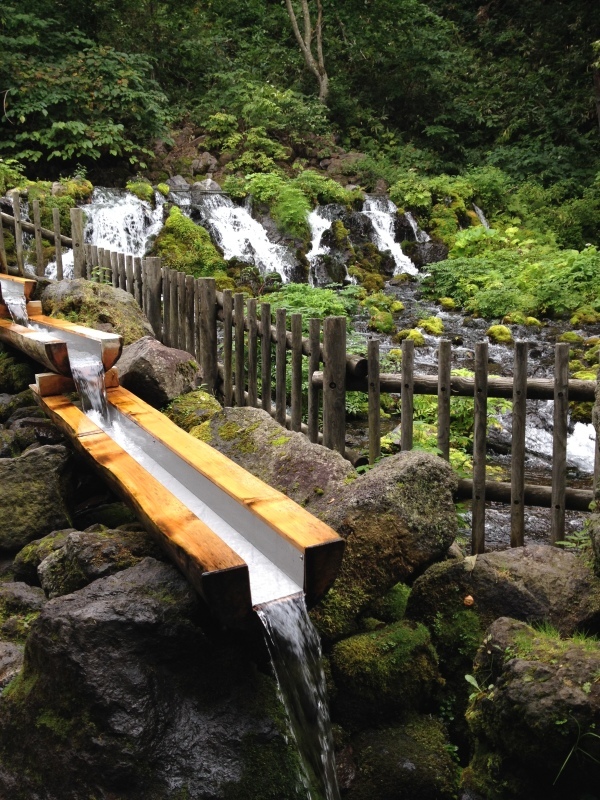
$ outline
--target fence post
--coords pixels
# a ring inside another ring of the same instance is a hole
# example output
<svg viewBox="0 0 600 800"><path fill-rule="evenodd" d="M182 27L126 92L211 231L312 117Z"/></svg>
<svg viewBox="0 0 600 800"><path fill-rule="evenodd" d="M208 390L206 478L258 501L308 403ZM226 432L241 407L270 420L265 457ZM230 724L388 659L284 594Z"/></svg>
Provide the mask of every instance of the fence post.
<svg viewBox="0 0 600 800"><path fill-rule="evenodd" d="M450 418L451 374L451 345L449 340L443 339L439 341L438 356L438 411L437 434L437 446L440 451L442 458L449 461L450 439Z"/></svg>
<svg viewBox="0 0 600 800"><path fill-rule="evenodd" d="M154 332L157 339L161 342L162 336L161 301L162 289L161 266L161 259L156 257L152 257L145 260L146 266L145 274L146 280L146 292L147 302L146 315Z"/></svg>
<svg viewBox="0 0 600 800"><path fill-rule="evenodd" d="M320 320L316 318L309 319L309 343L310 351L308 371L308 432L309 440L313 443L318 443L319 400L319 388L313 384L313 376L314 372L319 371L321 347L320 342Z"/></svg>
<svg viewBox="0 0 600 800"><path fill-rule="evenodd" d="M233 345L233 297L231 288L223 290L223 347L224 381L223 391L224 399L224 405L230 408L233 404L232 355Z"/></svg>
<svg viewBox="0 0 600 800"><path fill-rule="evenodd" d="M302 315L298 313L293 313L291 317L292 348L291 379L291 430L297 432L301 431L302 413Z"/></svg>
<svg viewBox="0 0 600 800"><path fill-rule="evenodd" d="M55 239L56 276L59 281L63 280L63 273L62 250L61 240L60 217L60 210L57 208L52 208L53 228Z"/></svg>
<svg viewBox="0 0 600 800"><path fill-rule="evenodd" d="M110 251L110 261L112 280L112 285L115 289L119 287L119 269L118 256L119 254L115 251Z"/></svg>
<svg viewBox="0 0 600 800"><path fill-rule="evenodd" d="M525 445L528 343L520 340L515 342L513 386L511 451L511 547L524 546L524 496L525 474Z"/></svg>
<svg viewBox="0 0 600 800"><path fill-rule="evenodd" d="M413 426L414 404L414 341L406 338L402 343L402 365L401 370L402 380L401 403L401 451L411 450L413 446Z"/></svg>
<svg viewBox="0 0 600 800"><path fill-rule="evenodd" d="M555 351L555 375L554 398L552 475L551 543L554 544L564 538L565 522L565 503L568 413L568 380L569 368L568 364L570 347L568 343L557 343Z"/></svg>
<svg viewBox="0 0 600 800"><path fill-rule="evenodd" d="M198 279L195 279L194 284L194 338L195 346L194 355L198 364L200 364L201 353L200 346L200 287ZM168 283L167 279L164 284Z"/></svg>
<svg viewBox="0 0 600 800"><path fill-rule="evenodd" d="M485 494L486 460L487 410L488 356L488 342L478 342L475 348L474 414L473 476L472 521L472 554L479 554L485 552Z"/></svg>
<svg viewBox="0 0 600 800"><path fill-rule="evenodd" d="M141 309L143 306L143 286L142 263L141 257L137 256L134 259L134 295L137 302Z"/></svg>
<svg viewBox="0 0 600 800"><path fill-rule="evenodd" d="M177 320L178 336L177 347L182 350L186 350L186 334L185 315L186 311L185 294L185 283L186 275L182 272L177 272Z"/></svg>
<svg viewBox="0 0 600 800"><path fill-rule="evenodd" d="M36 275L41 278L45 273L45 264L42 240L40 206L39 199L34 199L32 205L33 209L34 227L34 233L36 252Z"/></svg>
<svg viewBox="0 0 600 800"><path fill-rule="evenodd" d="M0 271L4 273L8 272L7 258L4 237L4 233L2 224L2 220L0 218Z"/></svg>
<svg viewBox="0 0 600 800"><path fill-rule="evenodd" d="M170 303L171 289L171 285L169 277L169 269L163 266L162 275L163 279L162 283L163 305L163 336L162 343L169 347L172 347L172 321Z"/></svg>
<svg viewBox="0 0 600 800"><path fill-rule="evenodd" d="M13 213L15 222L14 233L15 239L16 257L18 270L20 275L24 277L24 266L23 243L20 204L20 197L18 191L12 191L12 199Z"/></svg>
<svg viewBox="0 0 600 800"><path fill-rule="evenodd" d="M124 253L119 252L117 255L118 279L118 287L122 290L126 291L127 287L125 257Z"/></svg>
<svg viewBox="0 0 600 800"><path fill-rule="evenodd" d="M190 355L194 356L195 352L194 343L194 290L195 280L192 275L185 275L185 348Z"/></svg>
<svg viewBox="0 0 600 800"><path fill-rule="evenodd" d="M112 274L111 259L111 255L110 250L104 249L102 254L103 258L102 281L110 281L112 284Z"/></svg>
<svg viewBox="0 0 600 800"><path fill-rule="evenodd" d="M270 304L262 302L261 305L261 406L267 413L271 413L272 400L271 393L271 362L272 358L271 339L271 313Z"/></svg>
<svg viewBox="0 0 600 800"><path fill-rule="evenodd" d="M325 317L324 324L323 358L324 362L323 405L323 444L331 449L335 450L344 455L345 451L345 398L346 390L345 386L346 374L346 317Z"/></svg>
<svg viewBox="0 0 600 800"><path fill-rule="evenodd" d="M257 407L258 403L257 380L257 369L258 365L257 354L257 303L255 298L249 298L247 302L248 336L248 406Z"/></svg>
<svg viewBox="0 0 600 800"><path fill-rule="evenodd" d="M237 407L245 406L245 371L244 320L244 297L243 293L236 293L234 296L234 313L235 335L235 400Z"/></svg>
<svg viewBox="0 0 600 800"><path fill-rule="evenodd" d="M368 340L368 398L369 442L369 464L373 464L381 455L381 421L380 398L380 374L379 351L379 340L373 338Z"/></svg>
<svg viewBox="0 0 600 800"><path fill-rule="evenodd" d="M169 269L167 278L170 287L169 294L170 341L168 346L175 348L179 347L179 333L178 310L178 283L177 276L178 274L175 270Z"/></svg>
<svg viewBox="0 0 600 800"><path fill-rule="evenodd" d="M217 320L216 287L214 278L202 278L200 282L200 327L201 359L200 363L202 374L203 382L207 387L208 392L212 393L216 391L218 376L217 347Z"/></svg>
<svg viewBox="0 0 600 800"><path fill-rule="evenodd" d="M134 295L134 278L133 259L133 255L126 255L126 283L125 287L124 287L129 294ZM93 248L92 250L92 263L93 261ZM164 283L163 286L164 289Z"/></svg>
<svg viewBox="0 0 600 800"><path fill-rule="evenodd" d="M83 277L83 211L79 208L70 208L71 230L74 263L73 272L74 278L79 278Z"/></svg>
<svg viewBox="0 0 600 800"><path fill-rule="evenodd" d="M285 426L286 420L286 361L287 353L286 349L287 345L286 338L286 310L279 307L276 311L276 399L275 419L283 426Z"/></svg>

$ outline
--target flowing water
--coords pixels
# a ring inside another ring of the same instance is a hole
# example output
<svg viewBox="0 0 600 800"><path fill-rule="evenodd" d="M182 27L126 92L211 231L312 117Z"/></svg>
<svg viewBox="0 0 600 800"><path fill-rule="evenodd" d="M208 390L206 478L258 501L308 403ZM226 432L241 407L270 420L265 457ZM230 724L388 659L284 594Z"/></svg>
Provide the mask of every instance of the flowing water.
<svg viewBox="0 0 600 800"><path fill-rule="evenodd" d="M400 245L395 239L395 228L397 208L387 196L381 195L366 195L363 206L362 213L370 219L375 229L374 243L380 251L390 251L395 263L395 275L405 273L416 274L417 270L410 258L404 254Z"/></svg>
<svg viewBox="0 0 600 800"><path fill-rule="evenodd" d="M405 214L405 218L409 223L413 231L415 238L416 242L421 243L425 243L431 241L431 237L426 232L419 228L418 224L416 220L410 211L406 211Z"/></svg>
<svg viewBox="0 0 600 800"><path fill-rule="evenodd" d="M106 391L104 366L99 355L89 351L77 348L74 344L68 342L67 347L72 376L84 411L94 411L104 420L108 421L108 408Z"/></svg>
<svg viewBox="0 0 600 800"><path fill-rule="evenodd" d="M256 609L266 631L267 642L281 698L287 711L294 739L300 755L303 771L302 779L309 800L339 800L340 796L336 778L334 753L320 641L308 615L303 596L298 595L263 605Z"/></svg>
<svg viewBox="0 0 600 800"><path fill-rule="evenodd" d="M487 220L482 209L478 207L474 202L473 204L473 208L479 220L484 227L489 230L490 228L489 222Z"/></svg>
<svg viewBox="0 0 600 800"><path fill-rule="evenodd" d="M247 208L235 205L227 195L207 193L204 197L196 197L193 208L199 213L201 222L210 232L223 253L225 259L235 258L243 262L256 266L262 273L277 272L284 282L288 281L293 267L293 261L290 251L285 245L272 242L269 238L266 230L261 223L254 219Z"/></svg>
<svg viewBox="0 0 600 800"><path fill-rule="evenodd" d="M0 286L2 299L8 310L14 323L27 327L29 326L29 321L27 309L27 302L20 284L16 285L11 281L0 279Z"/></svg>

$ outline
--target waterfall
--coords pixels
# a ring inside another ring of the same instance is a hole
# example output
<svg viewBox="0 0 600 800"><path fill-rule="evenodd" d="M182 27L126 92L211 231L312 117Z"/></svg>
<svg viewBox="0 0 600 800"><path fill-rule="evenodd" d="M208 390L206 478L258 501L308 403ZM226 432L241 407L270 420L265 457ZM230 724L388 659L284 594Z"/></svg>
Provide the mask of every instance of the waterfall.
<svg viewBox="0 0 600 800"><path fill-rule="evenodd" d="M418 243L425 243L431 241L431 237L424 231L419 227L416 220L410 211L405 212L405 217L409 223L414 233L415 239Z"/></svg>
<svg viewBox="0 0 600 800"><path fill-rule="evenodd" d="M486 229L490 229L490 226L482 210L473 202L473 208L477 216L481 223Z"/></svg>
<svg viewBox="0 0 600 800"><path fill-rule="evenodd" d="M303 769L302 779L309 800L340 800L336 776L332 734L330 725L326 687L319 637L310 621L302 593L294 596L265 604L256 609L266 631L267 642L281 698L288 714L294 739L298 748Z"/></svg>
<svg viewBox="0 0 600 800"><path fill-rule="evenodd" d="M153 210L149 203L141 200L131 193L122 190L99 187L94 190L91 203L84 207L86 222L83 239L88 243L106 249L136 256L145 255L149 239L158 234L163 224L163 206L166 200L159 192L154 193L156 206ZM73 258L72 249L63 254L63 273L65 278L71 278L73 274ZM56 262L50 262L46 269L46 277L56 278Z"/></svg>
<svg viewBox="0 0 600 800"><path fill-rule="evenodd" d="M221 194L207 194L196 199L195 208L199 211L202 223L208 228L223 253L225 259L235 258L239 260L256 266L262 273L277 272L285 283L289 279L293 263L291 254L286 246L271 242L264 227L252 217L247 208L236 206L230 198Z"/></svg>
<svg viewBox="0 0 600 800"><path fill-rule="evenodd" d="M385 196L373 195L367 195L364 202L362 213L369 217L375 229L374 243L380 251L390 250L395 263L395 274L407 273L416 274L417 270L410 258L403 253L400 244L395 241L395 224L397 208L391 200Z"/></svg>
<svg viewBox="0 0 600 800"><path fill-rule="evenodd" d="M314 262L318 256L329 253L329 247L321 245L321 241L324 233L331 228L334 217L331 209L327 206L323 207L319 206L309 213L308 220L311 232L311 247L306 256L312 268Z"/></svg>
<svg viewBox="0 0 600 800"><path fill-rule="evenodd" d="M2 299L7 308L14 323L27 327L29 326L29 321L27 309L27 301L20 285L15 286L11 281L0 279L0 286Z"/></svg>

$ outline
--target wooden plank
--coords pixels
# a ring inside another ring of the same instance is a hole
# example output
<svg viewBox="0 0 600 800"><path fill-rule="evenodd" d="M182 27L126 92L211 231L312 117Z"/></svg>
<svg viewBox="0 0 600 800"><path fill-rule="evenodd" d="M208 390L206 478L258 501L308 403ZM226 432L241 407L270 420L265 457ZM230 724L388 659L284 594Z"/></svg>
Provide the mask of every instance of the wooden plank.
<svg viewBox="0 0 600 800"><path fill-rule="evenodd" d="M235 402L238 407L245 405L245 368L244 317L244 296L241 292L234 294L234 314L235 336Z"/></svg>
<svg viewBox="0 0 600 800"><path fill-rule="evenodd" d="M84 243L83 247L84 251L84 270L86 279L91 280L92 264L92 253L91 249L92 247L89 243Z"/></svg>
<svg viewBox="0 0 600 800"><path fill-rule="evenodd" d="M111 272L112 286L117 289L119 285L119 274L118 253L115 251L110 251L110 260Z"/></svg>
<svg viewBox="0 0 600 800"><path fill-rule="evenodd" d="M142 523L157 539L192 584L205 598L221 621L228 624L245 619L252 612L248 568L244 561L156 479L142 467L126 452L63 397L40 398L41 405L47 410L51 417L69 436L79 452L90 459L93 466L114 490L131 506ZM87 428L84 435L80 434L81 428Z"/></svg>
<svg viewBox="0 0 600 800"><path fill-rule="evenodd" d="M224 380L223 382L224 404L227 408L233 406L233 361L232 357L233 347L233 299L232 290L228 289L223 292L223 352Z"/></svg>
<svg viewBox="0 0 600 800"><path fill-rule="evenodd" d="M117 256L118 274L118 288L125 291L127 290L127 282L125 260L125 254L120 252L119 252Z"/></svg>
<svg viewBox="0 0 600 800"><path fill-rule="evenodd" d="M180 271L176 272L177 292L177 347L182 350L186 349L185 311L186 307L185 294L185 274Z"/></svg>
<svg viewBox="0 0 600 800"><path fill-rule="evenodd" d="M248 405L254 407L258 407L258 390L257 371L258 367L257 348L258 340L257 303L255 298L249 298L247 302L248 344Z"/></svg>
<svg viewBox="0 0 600 800"><path fill-rule="evenodd" d="M555 382L553 428L552 485L551 536L551 544L564 540L565 524L565 495L567 468L567 452L569 388L568 384L569 360L569 353L570 347L568 343L557 343L555 351Z"/></svg>
<svg viewBox="0 0 600 800"><path fill-rule="evenodd" d="M37 373L35 377L35 385L37 393L40 397L53 396L64 394L76 391L75 384L72 378L62 375L56 374L52 372L46 373Z"/></svg>
<svg viewBox="0 0 600 800"><path fill-rule="evenodd" d="M35 280L28 278L19 277L6 274L8 275L3 275L2 280L20 287L22 292L26 299L30 298L37 284Z"/></svg>
<svg viewBox="0 0 600 800"><path fill-rule="evenodd" d="M53 208L52 211L53 226L55 249L56 271L56 276L59 281L63 280L63 272L62 249L61 242L60 219L60 210L57 208Z"/></svg>
<svg viewBox="0 0 600 800"><path fill-rule="evenodd" d="M112 284L112 273L111 254L109 250L105 248L103 251L102 280L103 283Z"/></svg>
<svg viewBox="0 0 600 800"><path fill-rule="evenodd" d="M369 463L373 465L381 455L381 414L380 403L379 370L380 363L379 358L379 340L372 338L368 342L368 356L369 370L368 383L369 387L368 398L368 418L369 440Z"/></svg>
<svg viewBox="0 0 600 800"><path fill-rule="evenodd" d="M15 217L3 212L0 212L0 220L10 227L15 228ZM55 231L41 227L42 236L50 241L54 241ZM21 220L22 231L23 230L30 233L34 233L34 224ZM72 247L72 239L62 234L60 238L62 245L66 247Z"/></svg>
<svg viewBox="0 0 600 800"><path fill-rule="evenodd" d="M33 216L34 220L34 235L36 251L36 273L38 277L43 277L45 273L45 262L43 248L41 228L41 220L39 199L34 199L32 203Z"/></svg>
<svg viewBox="0 0 600 800"><path fill-rule="evenodd" d="M74 278L80 278L84 276L83 247L83 234L84 230L83 211L79 208L70 208L71 230L71 237L73 241Z"/></svg>
<svg viewBox="0 0 600 800"><path fill-rule="evenodd" d="M97 342L100 346L102 362L106 371L112 368L120 356L122 351L123 343L123 338L117 334L97 330L56 318L42 315L36 317L36 323L49 330L50 333L59 332L63 332Z"/></svg>
<svg viewBox="0 0 600 800"><path fill-rule="evenodd" d="M204 383L209 393L215 393L217 387L218 377L217 336L217 311L215 295L216 291L215 278L202 278L200 290L200 313L201 357L201 369Z"/></svg>
<svg viewBox="0 0 600 800"><path fill-rule="evenodd" d="M439 343L438 352L438 409L437 432L437 446L440 452L440 456L449 462L450 440L450 399L451 377L451 345L449 340L442 339Z"/></svg>
<svg viewBox="0 0 600 800"><path fill-rule="evenodd" d="M194 332L194 294L195 280L192 275L185 275L185 311L184 315L185 341L185 348L189 354L193 357L195 353Z"/></svg>
<svg viewBox="0 0 600 800"><path fill-rule="evenodd" d="M487 427L487 393L488 371L488 342L478 342L475 347L474 422L473 469L472 520L472 555L479 554L485 552L485 511L486 489L486 449Z"/></svg>
<svg viewBox="0 0 600 800"><path fill-rule="evenodd" d="M201 360L200 329L200 285L197 279L194 282L194 336L195 348L194 353L197 363L200 364Z"/></svg>
<svg viewBox="0 0 600 800"><path fill-rule="evenodd" d="M14 191L10 193L11 195L14 218L14 230L15 244L17 267L20 275L25 276L24 265L23 242L23 230L21 218L20 201L20 197L18 192Z"/></svg>
<svg viewBox="0 0 600 800"><path fill-rule="evenodd" d="M308 372L308 434L309 440L313 443L317 443L319 434L319 389L313 384L312 379L313 374L319 370L321 354L320 335L320 320L312 317L309 321L309 340L310 346Z"/></svg>
<svg viewBox="0 0 600 800"><path fill-rule="evenodd" d="M162 271L163 283L163 342L166 346L171 347L172 343L171 309L170 305L171 299L171 282L168 268L163 267Z"/></svg>
<svg viewBox="0 0 600 800"><path fill-rule="evenodd" d="M549 486L524 484L523 505L548 508L552 508L552 488ZM594 498L594 491L588 490L567 488L565 496L565 506L567 510L582 511L590 511L589 506ZM486 481L486 499L490 501L509 504L511 500L511 484L507 482ZM469 479L460 479L454 497L458 500L471 499L473 492L473 481Z"/></svg>
<svg viewBox="0 0 600 800"><path fill-rule="evenodd" d="M169 308L170 330L170 337L168 345L174 348L178 348L179 334L178 309L178 275L177 271L169 269L167 274L167 278L169 285Z"/></svg>
<svg viewBox="0 0 600 800"><path fill-rule="evenodd" d="M523 546L525 530L524 516L525 455L526 415L527 367L528 353L528 342L519 340L515 344L514 358L512 420L511 455L511 547Z"/></svg>
<svg viewBox="0 0 600 800"><path fill-rule="evenodd" d="M280 425L285 425L286 411L286 311L283 307L276 310L276 370L275 393L275 419Z"/></svg>
<svg viewBox="0 0 600 800"><path fill-rule="evenodd" d="M142 265L142 261L141 257L137 256L134 259L134 296L139 305L142 309L143 301L143 286Z"/></svg>
<svg viewBox="0 0 600 800"><path fill-rule="evenodd" d="M8 265L6 251L4 235L4 231L2 223L2 220L0 220L0 272L4 273L8 273Z"/></svg>
<svg viewBox="0 0 600 800"><path fill-rule="evenodd" d="M323 445L344 455L345 449L345 406L346 384L346 317L325 317L323 327L324 379L323 402Z"/></svg>
<svg viewBox="0 0 600 800"><path fill-rule="evenodd" d="M145 313L157 339L162 341L162 317L161 313L162 301L162 283L161 262L160 258L153 257L145 259L146 265L146 288L147 306Z"/></svg>
<svg viewBox="0 0 600 800"><path fill-rule="evenodd" d="M134 295L134 276L133 255L129 254L125 256L125 271L126 275L124 288L129 294Z"/></svg>
<svg viewBox="0 0 600 800"><path fill-rule="evenodd" d="M296 432L300 431L302 419L302 315L294 312L291 316L292 348L291 375L291 408L292 430Z"/></svg>
<svg viewBox="0 0 600 800"><path fill-rule="evenodd" d="M414 405L414 342L409 339L405 339L402 343L402 382L401 405L401 451L411 450L413 446L413 427Z"/></svg>
<svg viewBox="0 0 600 800"><path fill-rule="evenodd" d="M41 331L14 324L11 320L0 318L0 340L18 349L44 366L47 370L70 376L70 367L67 350L66 343L58 338L49 341Z"/></svg>
<svg viewBox="0 0 600 800"><path fill-rule="evenodd" d="M270 414L272 404L271 381L272 356L271 339L271 311L270 304L263 302L261 306L261 405L263 410Z"/></svg>

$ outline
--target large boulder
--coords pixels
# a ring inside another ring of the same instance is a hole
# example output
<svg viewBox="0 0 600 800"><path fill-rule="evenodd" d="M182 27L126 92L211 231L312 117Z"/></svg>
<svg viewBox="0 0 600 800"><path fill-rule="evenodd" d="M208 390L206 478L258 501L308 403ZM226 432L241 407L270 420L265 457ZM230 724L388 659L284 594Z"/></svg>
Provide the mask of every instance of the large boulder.
<svg viewBox="0 0 600 800"><path fill-rule="evenodd" d="M182 395L174 399L165 411L166 416L187 432L207 421L213 416L221 412L221 405L214 396L202 390L195 390Z"/></svg>
<svg viewBox="0 0 600 800"><path fill-rule="evenodd" d="M293 740L289 737L273 679L257 671L243 643L209 638L198 625L200 607L195 593L175 568L148 558L131 568L99 580L77 592L49 601L32 627L26 646L23 672L0 697L0 796L19 800L79 800L90 797L117 797L122 800L208 800L212 798L255 800L300 800L304 796L297 784L297 756Z"/></svg>
<svg viewBox="0 0 600 800"><path fill-rule="evenodd" d="M11 640L17 642L23 642L29 632L31 625L41 610L46 601L44 593L40 588L30 586L21 582L6 582L0 584L0 639L5 640Z"/></svg>
<svg viewBox="0 0 600 800"><path fill-rule="evenodd" d="M0 642L0 691L12 680L18 675L23 663L23 647L12 642Z"/></svg>
<svg viewBox="0 0 600 800"><path fill-rule="evenodd" d="M303 434L289 432L280 426L264 411L246 408L226 409L190 432L210 444L263 480L286 494L331 525L346 541L346 549L339 578L314 615L321 633L334 639L355 632L357 616L398 582L412 580L431 563L444 557L456 534L456 517L453 500L456 479L450 467L442 459L420 452L405 452L385 459L362 477L339 454L309 442Z"/></svg>
<svg viewBox="0 0 600 800"><path fill-rule="evenodd" d="M126 346L145 336L152 336L154 332L133 296L127 292L102 283L91 282L82 278L69 281L62 281L50 284L42 294L43 311L47 315L69 320L98 330L120 334Z"/></svg>
<svg viewBox="0 0 600 800"><path fill-rule="evenodd" d="M70 524L68 503L70 490L70 453L63 445L46 445L25 453L19 457L0 459L0 552L17 552L29 542Z"/></svg>
<svg viewBox="0 0 600 800"><path fill-rule="evenodd" d="M120 384L156 408L162 408L177 397L195 388L200 381L201 377L199 365L186 351L167 347L151 337L145 337L124 348L121 358L117 365Z"/></svg>
<svg viewBox="0 0 600 800"><path fill-rule="evenodd" d="M465 783L491 800L519 800L526 797L535 800L562 800L566 798L598 797L600 775L600 641L585 638L561 639L556 631L546 629L536 630L525 623L501 617L488 630L484 644L478 652L475 667L475 679L480 688L473 692L467 718L475 743L474 757L464 775Z"/></svg>

